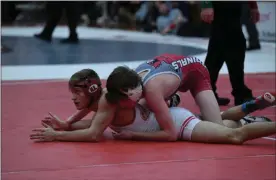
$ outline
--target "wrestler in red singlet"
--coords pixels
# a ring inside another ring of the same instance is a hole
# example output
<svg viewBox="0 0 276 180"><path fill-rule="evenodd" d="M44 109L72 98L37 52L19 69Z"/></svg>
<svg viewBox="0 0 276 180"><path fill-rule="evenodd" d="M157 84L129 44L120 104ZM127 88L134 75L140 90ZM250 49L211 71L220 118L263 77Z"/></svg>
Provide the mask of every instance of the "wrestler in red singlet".
<svg viewBox="0 0 276 180"><path fill-rule="evenodd" d="M200 92L206 90L211 90L210 80L209 73L207 69L203 64L201 60L196 57L190 57L178 55L170 54L164 54L156 57L152 60L146 62L137 67L135 70L139 75L140 72L147 71L146 75L142 79L144 85L151 79L156 76L162 74L173 74L177 76L181 80L181 84L178 89L178 91L186 92L186 91L190 90L190 91L194 97Z"/></svg>

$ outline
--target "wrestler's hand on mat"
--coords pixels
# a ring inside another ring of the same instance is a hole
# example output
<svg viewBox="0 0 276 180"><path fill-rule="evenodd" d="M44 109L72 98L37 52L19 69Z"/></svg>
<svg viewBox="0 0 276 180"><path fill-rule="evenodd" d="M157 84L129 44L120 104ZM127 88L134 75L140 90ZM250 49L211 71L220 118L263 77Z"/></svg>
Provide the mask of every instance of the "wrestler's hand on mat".
<svg viewBox="0 0 276 180"><path fill-rule="evenodd" d="M124 140L128 140L132 139L133 134L132 133L132 132L127 130L123 130L119 132L112 132L112 134L114 138L115 139Z"/></svg>
<svg viewBox="0 0 276 180"><path fill-rule="evenodd" d="M50 126L51 127L56 130L68 130L70 126L68 122L62 120L57 116L49 112L49 116L47 116L41 121L44 123Z"/></svg>
<svg viewBox="0 0 276 180"><path fill-rule="evenodd" d="M44 123L41 124L46 128L39 128L33 129L31 135L30 134L30 139L35 141L36 142L47 142L54 141L56 136L56 131L50 126Z"/></svg>

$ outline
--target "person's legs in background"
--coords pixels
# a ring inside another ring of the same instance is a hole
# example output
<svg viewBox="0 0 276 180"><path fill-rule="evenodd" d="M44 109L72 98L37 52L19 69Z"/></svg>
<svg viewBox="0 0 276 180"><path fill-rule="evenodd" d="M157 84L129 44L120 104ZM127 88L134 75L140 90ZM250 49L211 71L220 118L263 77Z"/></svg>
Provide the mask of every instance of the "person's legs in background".
<svg viewBox="0 0 276 180"><path fill-rule="evenodd" d="M152 2L142 2L141 6L140 7L136 12L135 14L136 22L136 29L139 30L144 30L144 27L147 23L147 19L146 19L148 16L151 6Z"/></svg>
<svg viewBox="0 0 276 180"><path fill-rule="evenodd" d="M1 53L7 53L12 51L12 49L7 47L8 46L6 46L2 44L1 47Z"/></svg>
<svg viewBox="0 0 276 180"><path fill-rule="evenodd" d="M216 45L213 52L214 54L218 53L221 55L217 58L215 55L207 57L205 63L210 73L212 86L214 91L216 91L215 85L217 78L218 73L223 63L222 61L225 61L228 69L231 84L233 89L232 94L235 99L235 105L238 105L249 99L253 98L252 92L244 83L244 63L245 57L246 43L242 29L241 20L241 16L242 2L212 2L215 12L214 16L214 20L212 23L211 38L217 37L213 41ZM213 45L210 42L209 46ZM225 105L223 104L219 102L220 105ZM208 55L210 52L208 48ZM216 60L216 58L222 60ZM232 11L235 10L235 13Z"/></svg>
<svg viewBox="0 0 276 180"><path fill-rule="evenodd" d="M235 105L239 105L246 101L254 98L252 94L252 90L248 88L245 84L244 79L244 65L245 57L246 45L246 41L243 34L241 27L240 30L234 31L229 32L229 35L228 40L226 44L227 46L227 51L225 51L226 54L224 58L228 69L230 80L232 87L232 95L234 96L235 100Z"/></svg>
<svg viewBox="0 0 276 180"><path fill-rule="evenodd" d="M67 18L67 22L69 29L69 38L60 41L63 43L77 43L78 39L76 31L77 23L79 22L80 16L81 5L77 2L47 2L46 9L47 14L47 18L45 26L43 30L40 34L35 34L35 37L48 42L51 42L52 38L52 35L54 30L58 24L63 14L63 10L65 9Z"/></svg>
<svg viewBox="0 0 276 180"><path fill-rule="evenodd" d="M156 5L155 6L155 2L150 2L150 5L149 10L145 18L144 24L142 28L143 28L143 31L148 32L152 32L156 30L157 29L156 24L157 19L159 15L159 11Z"/></svg>
<svg viewBox="0 0 276 180"><path fill-rule="evenodd" d="M63 10L63 4L61 4L65 2L47 2L46 7L47 18L46 23L43 30L40 34L35 34L35 37L48 42L51 42L52 38L52 35L55 28L59 22L62 16Z"/></svg>
<svg viewBox="0 0 276 180"><path fill-rule="evenodd" d="M67 19L67 22L69 30L69 37L65 39L61 40L61 43L78 43L79 41L78 36L76 30L78 24L80 19L81 10L81 6L80 2L66 2L65 6L65 10Z"/></svg>
<svg viewBox="0 0 276 180"><path fill-rule="evenodd" d="M212 88L214 92L219 105L225 105L229 104L230 100L231 99L220 97L218 97L217 91L216 84L218 78L219 72L223 65L224 61L224 48L220 43L220 41L223 41L222 36L221 28L218 26L214 24L213 25L211 28L211 35L209 41L208 48L208 52L205 61L205 65L209 71Z"/></svg>

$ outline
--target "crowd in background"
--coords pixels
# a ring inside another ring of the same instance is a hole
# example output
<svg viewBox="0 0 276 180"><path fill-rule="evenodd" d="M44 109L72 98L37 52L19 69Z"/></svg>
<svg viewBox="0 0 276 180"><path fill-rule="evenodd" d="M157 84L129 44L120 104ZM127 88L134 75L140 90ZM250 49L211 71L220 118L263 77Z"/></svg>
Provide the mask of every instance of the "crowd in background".
<svg viewBox="0 0 276 180"><path fill-rule="evenodd" d="M66 24L68 18L68 21L77 21L76 24L83 25L110 28L114 28L130 30L135 30L149 32L158 32L164 34L175 34L185 36L199 36L208 37L209 25L200 21L200 9L199 2L193 1L129 1L98 1L56 2L6 2L6 1L2 3L2 24L33 25L46 22L50 23L49 18L55 19L60 24ZM174 27L170 26L172 20L174 23Z"/></svg>
<svg viewBox="0 0 276 180"><path fill-rule="evenodd" d="M76 29L78 25L83 25L93 27L114 28L134 31L155 32L160 33L164 35L169 34L174 34L180 36L209 37L211 25L202 21L200 17L201 8L200 5L200 1L66 1L38 1L34 2L30 1L2 1L1 22L2 25L30 25L45 24L43 31L35 36L36 37L46 41L51 41L53 31L57 25L64 24L68 25L70 33L68 38L61 41L64 43L78 43L78 37ZM243 24L246 25L249 36L249 43L259 44L258 33L255 24L249 23L246 8L244 8L244 15L242 18ZM9 49L2 46L1 50L7 50Z"/></svg>

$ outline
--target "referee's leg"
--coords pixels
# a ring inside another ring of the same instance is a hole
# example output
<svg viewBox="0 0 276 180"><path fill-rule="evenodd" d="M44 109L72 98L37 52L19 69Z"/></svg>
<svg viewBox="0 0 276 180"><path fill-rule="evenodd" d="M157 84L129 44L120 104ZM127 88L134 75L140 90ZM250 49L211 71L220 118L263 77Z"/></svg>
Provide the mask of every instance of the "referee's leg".
<svg viewBox="0 0 276 180"><path fill-rule="evenodd" d="M214 92L217 99L219 105L226 105L231 101L227 98L220 98L216 92L216 83L218 78L219 72L224 62L223 55L223 48L220 43L221 40L219 30L218 28L213 26L211 32L211 36L209 40L208 50L205 62L205 65L209 71L212 88Z"/></svg>
<svg viewBox="0 0 276 180"><path fill-rule="evenodd" d="M229 35L229 40L227 44L228 47L227 56L225 56L225 61L228 69L230 80L232 87L232 95L234 96L235 100L235 105L238 105L243 103L243 102L253 98L252 93L252 91L245 85L244 78L244 67L245 57L246 45L246 41L242 32L236 32L232 31L231 35Z"/></svg>

